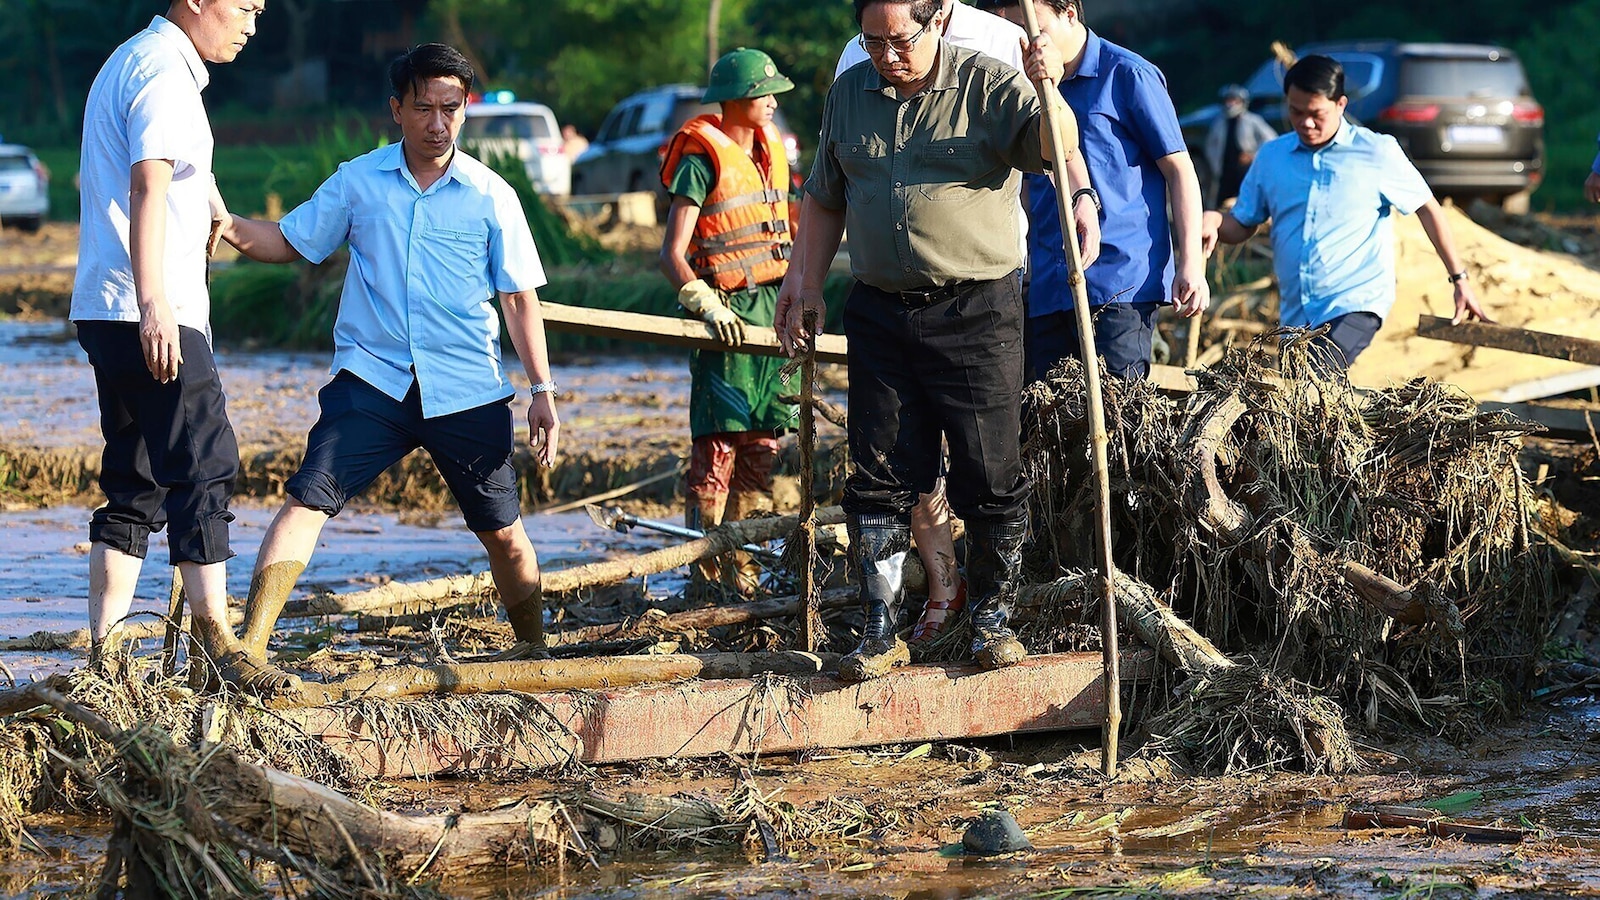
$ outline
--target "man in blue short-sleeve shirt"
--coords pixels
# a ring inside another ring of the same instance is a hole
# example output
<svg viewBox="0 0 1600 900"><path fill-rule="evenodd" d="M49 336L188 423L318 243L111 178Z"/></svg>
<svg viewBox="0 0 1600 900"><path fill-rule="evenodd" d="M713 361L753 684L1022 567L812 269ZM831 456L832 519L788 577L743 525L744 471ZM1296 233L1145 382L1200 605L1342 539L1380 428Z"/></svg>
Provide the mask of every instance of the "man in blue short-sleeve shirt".
<svg viewBox="0 0 1600 900"><path fill-rule="evenodd" d="M308 437L305 461L285 486L289 497L264 537L251 586L243 643L258 658L297 578L307 565L323 525L388 467L419 446L428 451L461 508L464 520L487 549L494 580L523 653L543 652L540 576L536 555L523 527L512 455L516 443L509 403L516 392L500 362L500 320L492 300L498 297L514 347L532 384L530 440L541 465L553 464L559 429L545 338L535 292L546 280L517 196L500 176L456 147L475 73L461 53L443 44L425 44L403 54L390 67L391 109L403 140L346 163L313 196L278 223L226 218L222 235L248 257L262 261L321 260L348 242L350 259L335 330L334 379L319 392L320 417Z"/></svg>
<svg viewBox="0 0 1600 900"><path fill-rule="evenodd" d="M1082 0L980 0L980 4L1019 24L1024 20L1020 2L1033 2L1040 29L1065 58L1065 74L1058 88L1079 122L1081 144L1094 190L1073 192L1074 214L1101 209L1099 256L1085 270L1085 288L1094 315L1095 349L1113 376L1142 379L1150 372L1152 341L1158 310L1170 301L1183 316L1197 315L1210 303L1201 244L1202 193L1162 73L1144 58L1097 35L1084 24ZM1023 183L1029 220L1029 285L1026 349L1029 378L1040 379L1064 359L1078 357L1078 336L1054 185L1047 176L1029 174Z"/></svg>
<svg viewBox="0 0 1600 900"><path fill-rule="evenodd" d="M1344 121L1346 103L1343 67L1330 57L1315 55L1303 58L1285 74L1284 86L1293 132L1264 144L1245 179L1231 213L1208 213L1207 233L1226 243L1241 243L1270 218L1275 270L1279 284L1281 323L1298 327L1330 326L1315 357L1320 366L1344 371L1369 344L1395 301L1396 281L1391 215L1416 213L1444 265L1455 296L1455 320L1484 319L1444 214L1422 177L1393 138Z"/></svg>

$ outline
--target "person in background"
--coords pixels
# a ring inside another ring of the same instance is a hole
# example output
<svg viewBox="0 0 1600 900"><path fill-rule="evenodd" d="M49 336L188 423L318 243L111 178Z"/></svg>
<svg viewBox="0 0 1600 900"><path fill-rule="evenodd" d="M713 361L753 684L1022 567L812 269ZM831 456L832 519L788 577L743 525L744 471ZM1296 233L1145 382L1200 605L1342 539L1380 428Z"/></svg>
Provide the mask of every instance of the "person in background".
<svg viewBox="0 0 1600 900"><path fill-rule="evenodd" d="M941 433L950 443L950 504L967 524L967 577L975 634L972 653L987 668L1015 665L1027 656L1008 623L1020 581L1029 487L1020 459L1023 305L1016 209L1021 170L1044 172L1050 138L1030 78L1060 77L1061 62L1043 35L1026 55L1027 76L993 58L939 39L946 11L938 0L855 0L856 20L872 64L849 67L827 95L814 166L806 185L794 263L780 288L777 311L779 336L791 354L807 335L806 313L825 318L822 284L848 224L853 285L843 314L849 345L849 448L853 468L843 501L850 538L850 564L866 618L860 645L840 662L839 676L852 682L877 677L909 661L909 649L896 633L912 508L938 475ZM1076 128L1065 105L1052 96L1064 124L1065 158L1077 156Z"/></svg>
<svg viewBox="0 0 1600 900"><path fill-rule="evenodd" d="M1213 122L1207 133L1203 149L1209 175L1206 183L1204 208L1208 211L1220 209L1238 195L1240 185L1261 145L1277 137L1277 133L1262 117L1248 109L1250 94L1242 85L1232 84L1223 88L1219 95L1223 112Z"/></svg>
<svg viewBox="0 0 1600 900"><path fill-rule="evenodd" d="M1093 187L1071 192L1073 216L1092 215L1100 218L1099 257L1083 271L1087 296L1094 315L1094 348L1112 377L1143 380L1149 373L1157 311L1169 302L1183 316L1196 316L1210 304L1201 240L1202 209L1199 185L1162 72L1142 57L1100 37L1084 24L1082 0L983 0L1015 23L1025 20L1021 2L1032 2L1041 31L1066 60L1059 92L1078 119L1084 156ZM1079 357L1078 329L1061 233L1056 186L1043 175L1027 175L1024 180L1029 226L1031 284L1028 291L1027 364L1030 379L1044 379L1063 359Z"/></svg>
<svg viewBox="0 0 1600 900"><path fill-rule="evenodd" d="M710 324L732 352L693 351L690 408L692 451L686 483L687 525L700 532L769 507L780 434L796 425L797 408L783 400L782 358L738 353L745 324L772 327L779 283L787 272L792 241L789 210L790 171L782 136L772 123L778 95L794 87L765 52L741 47L721 57L714 66L701 102L720 104L721 113L693 117L669 140L660 175L671 197L659 264L686 311ZM757 591L761 569L742 551L735 552L736 566L709 559L695 568L698 579L722 583L747 596Z"/></svg>
<svg viewBox="0 0 1600 900"><path fill-rule="evenodd" d="M562 152L570 160L574 161L588 149L590 143L572 124L566 124L561 127L562 145Z"/></svg>
<svg viewBox="0 0 1600 900"><path fill-rule="evenodd" d="M232 63L255 33L263 0L174 0L149 26L116 49L93 81L85 112L80 166L83 218L70 315L95 375L104 445L99 482L107 501L91 515L88 600L92 654L97 665L115 640L114 631L131 607L151 532L167 528L170 561L179 570L192 615L195 646L231 678L248 684L274 673L246 658L228 623L225 563L231 556L229 506L239 465L238 448L212 352L206 268L216 191L212 170L214 141L201 94L210 80L206 64Z"/></svg>
<svg viewBox="0 0 1600 900"><path fill-rule="evenodd" d="M457 147L475 72L461 52L433 42L411 49L392 61L390 110L403 139L343 164L312 196L277 223L225 216L221 235L244 255L260 262L321 261L348 242L350 259L334 331L333 379L318 392L320 415L308 436L303 462L284 487L288 496L262 540L247 601L244 647L258 662L296 580L308 565L324 526L384 471L418 447L426 448L460 508L464 520L487 551L494 582L519 645L510 656L544 654L541 579L537 557L523 526L513 453L517 445L510 403L516 393L500 357L501 320L492 301L498 298L512 344L530 382L529 439L539 465L553 465L559 436L553 381L536 291L546 280L518 195L498 174Z"/></svg>
<svg viewBox="0 0 1600 900"><path fill-rule="evenodd" d="M1207 213L1208 247L1212 236L1225 243L1242 243L1270 218L1275 268L1281 300L1280 316L1283 326L1329 329L1316 343L1314 362L1326 371L1345 371L1372 340L1395 301L1396 281L1391 215L1415 212L1440 258L1454 293L1456 323L1468 318L1489 321L1477 301L1465 263L1457 252L1448 221L1425 181L1393 138L1344 121L1347 99L1343 66L1331 57L1310 54L1291 67L1283 80L1292 132L1264 144L1243 182L1237 202L1228 213Z"/></svg>

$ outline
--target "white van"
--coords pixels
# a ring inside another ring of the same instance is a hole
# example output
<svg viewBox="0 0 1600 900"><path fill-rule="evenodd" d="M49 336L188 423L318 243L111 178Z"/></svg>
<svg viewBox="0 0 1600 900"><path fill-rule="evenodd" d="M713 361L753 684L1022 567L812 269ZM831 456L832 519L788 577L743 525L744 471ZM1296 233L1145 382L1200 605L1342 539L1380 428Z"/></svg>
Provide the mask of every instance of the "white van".
<svg viewBox="0 0 1600 900"><path fill-rule="evenodd" d="M555 195L568 195L571 187L571 161L564 153L561 131L553 112L546 105L530 102L485 102L472 103L467 109L467 118L460 137L461 144L481 160L496 155L510 155L523 161L528 177L538 192Z"/></svg>

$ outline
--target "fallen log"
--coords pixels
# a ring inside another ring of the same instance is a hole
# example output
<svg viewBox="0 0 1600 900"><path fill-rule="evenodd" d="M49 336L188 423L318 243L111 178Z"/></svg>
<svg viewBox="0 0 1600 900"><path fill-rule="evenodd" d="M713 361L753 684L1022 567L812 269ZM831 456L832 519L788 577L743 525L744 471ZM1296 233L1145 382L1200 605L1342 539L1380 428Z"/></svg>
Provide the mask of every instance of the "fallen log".
<svg viewBox="0 0 1600 900"><path fill-rule="evenodd" d="M746 543L757 543L788 535L800 520L795 515L728 522L709 531L704 538L643 554L543 573L543 590L546 595L608 585L677 568L730 551ZM383 610L394 615L416 614L465 603L494 587L491 573L484 572L411 583L394 583L359 591L320 595L287 606L283 615L303 617ZM842 520L843 514L838 507L818 511L818 521L831 524Z"/></svg>
<svg viewBox="0 0 1600 900"><path fill-rule="evenodd" d="M1114 590L1120 618L1143 642L1156 650L1162 659L1189 674L1208 677L1240 665L1230 659L1184 621L1166 604L1160 600L1158 592L1147 584L1118 570ZM1095 591L1090 575L1070 575L1046 584L1024 587L1019 595L1018 607L1037 607L1066 603L1071 599L1094 595Z"/></svg>
<svg viewBox="0 0 1600 900"><path fill-rule="evenodd" d="M580 627L549 634L546 644L553 648L585 643L678 634L795 615L801 611L801 600L797 597L785 597L726 606L718 606L684 611L662 616L647 616L625 622ZM846 608L856 603L857 591L853 588L837 588L822 592L820 603L822 609Z"/></svg>
<svg viewBox="0 0 1600 900"><path fill-rule="evenodd" d="M644 684L680 682L698 678L709 680L750 678L762 673L790 676L816 675L837 664L837 655L786 651L765 653L722 653L699 655L645 655L583 659L485 662L390 667L355 674L326 684L308 683L297 693L272 699L272 708L320 706L354 700L395 699L404 697L510 692L527 694L607 689Z"/></svg>
<svg viewBox="0 0 1600 900"><path fill-rule="evenodd" d="M1459 839L1473 843L1520 843L1532 835L1529 829L1496 827L1455 822L1439 816L1408 815L1382 811L1371 812L1350 810L1346 812L1342 826L1348 830L1405 828L1420 829L1430 836Z"/></svg>

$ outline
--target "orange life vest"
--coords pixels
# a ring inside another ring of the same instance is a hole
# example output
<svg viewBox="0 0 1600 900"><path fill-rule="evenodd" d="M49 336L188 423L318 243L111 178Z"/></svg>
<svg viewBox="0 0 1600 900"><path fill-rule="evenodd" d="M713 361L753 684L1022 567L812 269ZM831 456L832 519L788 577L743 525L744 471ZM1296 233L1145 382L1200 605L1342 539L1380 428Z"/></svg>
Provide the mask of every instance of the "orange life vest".
<svg viewBox="0 0 1600 900"><path fill-rule="evenodd" d="M790 173L785 147L777 130L769 123L757 137L765 149L767 164L765 176L749 155L720 129L720 116L708 113L689 120L669 141L661 168L662 183L668 186L683 156L693 154L708 156L716 179L700 210L689 248L688 262L698 276L721 290L735 290L776 281L785 276L792 247L792 229L787 195Z"/></svg>

